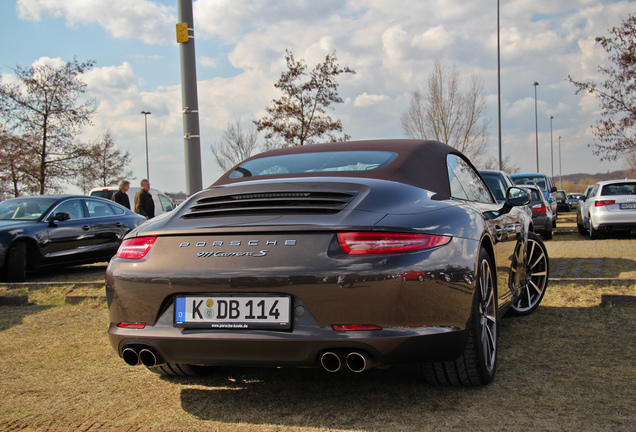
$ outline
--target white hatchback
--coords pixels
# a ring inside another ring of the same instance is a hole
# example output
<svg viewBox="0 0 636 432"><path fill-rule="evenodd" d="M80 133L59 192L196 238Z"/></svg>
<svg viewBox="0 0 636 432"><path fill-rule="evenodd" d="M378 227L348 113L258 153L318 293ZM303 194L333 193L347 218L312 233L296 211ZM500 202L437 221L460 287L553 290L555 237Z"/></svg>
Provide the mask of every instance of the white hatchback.
<svg viewBox="0 0 636 432"><path fill-rule="evenodd" d="M602 181L595 184L590 192L586 195L584 212L579 212L577 220L578 229L581 234L589 233L590 238L595 239L599 237L602 232L621 230L636 230L636 179Z"/></svg>

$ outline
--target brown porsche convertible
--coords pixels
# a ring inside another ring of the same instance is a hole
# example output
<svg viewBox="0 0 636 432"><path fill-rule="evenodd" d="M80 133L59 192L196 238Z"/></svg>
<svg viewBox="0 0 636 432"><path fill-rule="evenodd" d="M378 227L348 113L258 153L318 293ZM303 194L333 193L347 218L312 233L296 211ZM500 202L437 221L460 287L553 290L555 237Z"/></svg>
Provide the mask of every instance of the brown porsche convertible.
<svg viewBox="0 0 636 432"><path fill-rule="evenodd" d="M548 282L548 256L541 239L532 233L532 220L525 206L530 198L521 188L509 187L504 202L498 204L471 162L455 149L435 141L383 140L323 144L275 150L255 156L237 165L208 188L196 194L168 215L145 223L128 235L107 268L107 295L110 317L109 337L114 350L130 365L142 364L158 374L191 375L222 365L320 367L330 372L349 371L360 372L373 367L404 363L421 364L423 379L434 384L481 385L491 382L496 370L499 321L505 313L529 314L539 306Z"/></svg>

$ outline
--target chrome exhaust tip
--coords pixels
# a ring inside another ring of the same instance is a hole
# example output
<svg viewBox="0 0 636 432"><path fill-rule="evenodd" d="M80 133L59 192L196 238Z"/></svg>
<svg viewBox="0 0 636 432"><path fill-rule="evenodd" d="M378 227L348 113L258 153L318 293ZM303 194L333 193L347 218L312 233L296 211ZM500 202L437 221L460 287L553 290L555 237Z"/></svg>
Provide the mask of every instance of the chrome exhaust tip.
<svg viewBox="0 0 636 432"><path fill-rule="evenodd" d="M323 368L327 371L333 373L340 371L343 365L343 361L342 356L338 353L330 351L323 353L320 359L320 362Z"/></svg>
<svg viewBox="0 0 636 432"><path fill-rule="evenodd" d="M125 362L126 363L131 366L136 366L138 365L140 361L138 353L133 349L131 348L127 348L122 351L122 357Z"/></svg>
<svg viewBox="0 0 636 432"><path fill-rule="evenodd" d="M364 371L373 367L373 362L371 358L367 354L358 352L352 352L347 355L346 360L346 365L351 372L360 373Z"/></svg>
<svg viewBox="0 0 636 432"><path fill-rule="evenodd" d="M148 367L152 367L157 365L157 359L156 355L150 350L148 349L142 349L139 353L139 360L144 366Z"/></svg>

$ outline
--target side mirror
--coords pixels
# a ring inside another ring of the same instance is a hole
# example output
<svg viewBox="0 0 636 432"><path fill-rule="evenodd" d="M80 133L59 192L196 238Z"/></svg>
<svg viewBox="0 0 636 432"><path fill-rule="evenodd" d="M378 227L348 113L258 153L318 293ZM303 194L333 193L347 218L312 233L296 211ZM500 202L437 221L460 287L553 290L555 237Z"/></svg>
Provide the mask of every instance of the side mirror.
<svg viewBox="0 0 636 432"><path fill-rule="evenodd" d="M554 186L550 189L550 193L558 192L557 191L557 190L556 186Z"/></svg>
<svg viewBox="0 0 636 432"><path fill-rule="evenodd" d="M512 186L507 189L506 194L506 200L505 202L506 206L511 207L522 206L530 203L530 195L523 189L518 187Z"/></svg>
<svg viewBox="0 0 636 432"><path fill-rule="evenodd" d="M54 227L55 225L55 221L63 221L70 220L71 218L69 213L64 212L60 212L53 215L48 218L49 225L50 227Z"/></svg>

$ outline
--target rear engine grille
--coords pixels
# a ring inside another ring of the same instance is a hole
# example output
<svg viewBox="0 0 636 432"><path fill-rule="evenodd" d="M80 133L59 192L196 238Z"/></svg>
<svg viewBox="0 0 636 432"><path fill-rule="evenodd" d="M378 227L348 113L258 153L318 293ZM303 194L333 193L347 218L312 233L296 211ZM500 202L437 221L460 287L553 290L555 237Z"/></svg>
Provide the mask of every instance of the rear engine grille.
<svg viewBox="0 0 636 432"><path fill-rule="evenodd" d="M182 217L187 218L244 215L279 214L332 214L340 212L358 194L354 193L326 192L272 192L235 194L200 198Z"/></svg>

